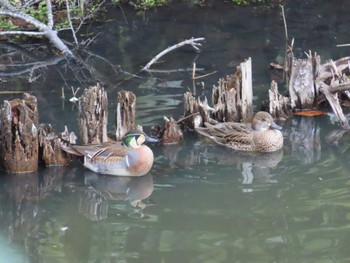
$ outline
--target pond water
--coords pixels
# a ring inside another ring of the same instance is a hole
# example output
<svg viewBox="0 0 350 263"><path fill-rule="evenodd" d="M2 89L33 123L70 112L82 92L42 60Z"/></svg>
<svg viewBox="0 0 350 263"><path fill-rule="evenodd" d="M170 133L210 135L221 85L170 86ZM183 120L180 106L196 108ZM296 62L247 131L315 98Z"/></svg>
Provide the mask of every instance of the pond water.
<svg viewBox="0 0 350 263"><path fill-rule="evenodd" d="M0 177L0 262L20 263L25 262L272 262L350 262L350 212L349 135L345 134L336 142L331 136L340 130L329 115L315 118L295 117L283 123L285 144L283 151L270 154L244 154L231 151L215 144L192 132L186 132L184 141L178 145L150 145L155 155L155 163L150 173L140 178L126 178L99 176L85 169L78 159L66 167L42 168L35 174ZM182 97L184 92L193 89L190 70L194 61L200 70L197 75L218 72L196 82L196 90L210 97L211 88L219 78L234 72L237 65L249 57L253 59L254 104L257 111L266 98L271 77L275 77L267 65L283 54L285 43L281 11L278 6L234 7L228 4L215 2L212 7L178 6L160 8L136 17L132 10L114 8L107 11L108 23L90 26L89 30L101 35L89 48L94 54L108 59L110 63L121 66L125 72L135 73L158 53L169 46L191 37L206 37L202 52L196 54L191 47L183 47L163 57L161 62L151 68L164 71L126 80L126 75L117 75L100 61L99 77L105 81L110 103L109 128L113 130L113 118L117 93L121 89L132 90L137 96L137 122L149 130L150 126L161 123L164 115L179 118L183 112ZM348 33L350 5L345 1L286 1L285 6L289 36L295 38L295 53L300 56L307 50L316 51L325 60L330 58L337 59L349 54L349 48L336 48L335 44L350 43L350 37ZM40 110L40 121L52 123L57 130L62 130L65 124L76 131L77 108L67 101L63 104L60 98L63 85L68 98L71 87L82 87L82 82L68 76L65 84L55 66L36 83L25 86L10 79L0 84L3 91L14 89L29 91L37 96ZM1 94L1 100L21 97L16 94Z"/></svg>

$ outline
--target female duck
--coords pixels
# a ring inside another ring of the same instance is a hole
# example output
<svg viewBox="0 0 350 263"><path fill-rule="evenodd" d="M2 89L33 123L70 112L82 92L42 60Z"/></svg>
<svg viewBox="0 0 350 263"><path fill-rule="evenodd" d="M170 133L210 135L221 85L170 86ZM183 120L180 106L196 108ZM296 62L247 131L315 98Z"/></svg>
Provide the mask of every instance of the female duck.
<svg viewBox="0 0 350 263"><path fill-rule="evenodd" d="M214 124L205 123L206 127L201 127L195 128L199 133L212 139L217 143L236 150L258 152L273 152L279 150L283 147L283 134L279 131L283 128L276 124L270 114L266 112L261 111L256 113L250 126L246 124L230 122Z"/></svg>
<svg viewBox="0 0 350 263"><path fill-rule="evenodd" d="M79 156L84 156L84 166L89 169L97 173L118 176L141 176L147 174L150 170L154 161L154 156L152 150L147 146L142 143L147 142L157 142L158 140L147 136L146 134L137 130L132 130L123 137L122 143L109 143L101 145L84 145L80 146L76 145L68 146L62 146L62 149L67 152Z"/></svg>

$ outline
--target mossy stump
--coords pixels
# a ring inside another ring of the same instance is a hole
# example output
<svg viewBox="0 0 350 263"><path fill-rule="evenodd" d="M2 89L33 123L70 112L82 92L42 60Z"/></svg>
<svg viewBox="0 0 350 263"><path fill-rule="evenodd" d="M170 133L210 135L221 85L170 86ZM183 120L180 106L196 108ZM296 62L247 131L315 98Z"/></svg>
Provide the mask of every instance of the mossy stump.
<svg viewBox="0 0 350 263"><path fill-rule="evenodd" d="M0 113L1 122L0 133L0 163L2 167L6 172L15 173L24 173L36 171L38 168L38 114L37 101L36 97L24 92L23 99L15 99L11 101L5 100Z"/></svg>

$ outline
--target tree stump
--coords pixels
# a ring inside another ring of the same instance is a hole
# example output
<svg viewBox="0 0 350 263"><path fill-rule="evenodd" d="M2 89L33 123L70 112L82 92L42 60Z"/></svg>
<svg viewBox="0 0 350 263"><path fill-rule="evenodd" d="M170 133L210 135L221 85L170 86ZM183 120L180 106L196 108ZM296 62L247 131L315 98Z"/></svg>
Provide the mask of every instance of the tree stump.
<svg viewBox="0 0 350 263"><path fill-rule="evenodd" d="M41 152L40 158L43 162L45 166L61 166L68 165L71 160L70 155L61 149L61 140L55 132L50 124L45 125L41 123L39 130L39 136L40 154Z"/></svg>
<svg viewBox="0 0 350 263"><path fill-rule="evenodd" d="M277 83L275 81L271 81L271 86L269 90L269 111L273 118L282 119L286 119L292 114L292 110L290 100L290 98L282 96L279 92Z"/></svg>
<svg viewBox="0 0 350 263"><path fill-rule="evenodd" d="M116 134L116 141L120 141L129 130L134 129L135 129L135 115L136 101L136 97L132 92L121 90L123 91L118 92L117 103L117 107L115 116Z"/></svg>
<svg viewBox="0 0 350 263"><path fill-rule="evenodd" d="M220 122L247 122L251 121L253 114L252 102L253 98L252 85L251 58L250 58L238 66L235 74L229 75L224 79L223 78L219 79L218 86L213 86L212 96L212 100L215 110L212 118Z"/></svg>
<svg viewBox="0 0 350 263"><path fill-rule="evenodd" d="M253 116L253 109L252 104L253 98L252 83L251 60L250 58L238 66L235 74L229 75L224 78L219 79L218 86L214 86L212 90L212 101L213 107L209 106L206 97L203 102L194 97L189 91L184 94L184 120L187 124L191 120L192 124L187 126L194 127L198 127L205 122L213 123L222 122L250 122Z"/></svg>
<svg viewBox="0 0 350 263"><path fill-rule="evenodd" d="M89 88L85 90L83 95L79 99L79 119L78 117L80 139L82 144L100 144L108 141L107 132L108 110L108 104L107 93L98 83L97 85Z"/></svg>
<svg viewBox="0 0 350 263"><path fill-rule="evenodd" d="M164 130L161 137L161 142L164 144L175 144L183 140L183 133L178 124L173 118L167 119L169 118L164 117L165 124L164 126Z"/></svg>
<svg viewBox="0 0 350 263"><path fill-rule="evenodd" d="M291 61L291 74L290 79L288 85L292 108L295 108L299 110L309 109L313 108L317 105L317 101L318 91L315 84L316 75L318 74L317 70L319 66L320 58L315 54L314 56L310 55L307 59L297 59L293 57Z"/></svg>
<svg viewBox="0 0 350 263"><path fill-rule="evenodd" d="M36 97L30 95L24 92L23 99L15 99L11 101L5 100L1 112L1 123L0 134L1 138L0 143L0 159L1 165L5 171L12 173L23 173L36 171L38 167L38 116L37 101Z"/></svg>

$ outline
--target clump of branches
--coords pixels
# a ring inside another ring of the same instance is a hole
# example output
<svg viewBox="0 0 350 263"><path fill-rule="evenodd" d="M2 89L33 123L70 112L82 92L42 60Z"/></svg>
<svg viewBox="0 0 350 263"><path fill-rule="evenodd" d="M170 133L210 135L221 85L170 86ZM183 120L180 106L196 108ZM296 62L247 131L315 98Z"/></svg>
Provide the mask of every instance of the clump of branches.
<svg viewBox="0 0 350 263"><path fill-rule="evenodd" d="M42 37L46 38L60 51L66 56L73 57L73 53L58 36L58 32L65 30L71 30L76 47L80 44L77 37L77 33L86 22L94 17L97 13L101 11L104 1L100 1L97 5L91 0L81 0L77 1L67 0L55 0L57 1L44 0L16 1L0 0L0 36L6 36L6 38L13 36Z"/></svg>

